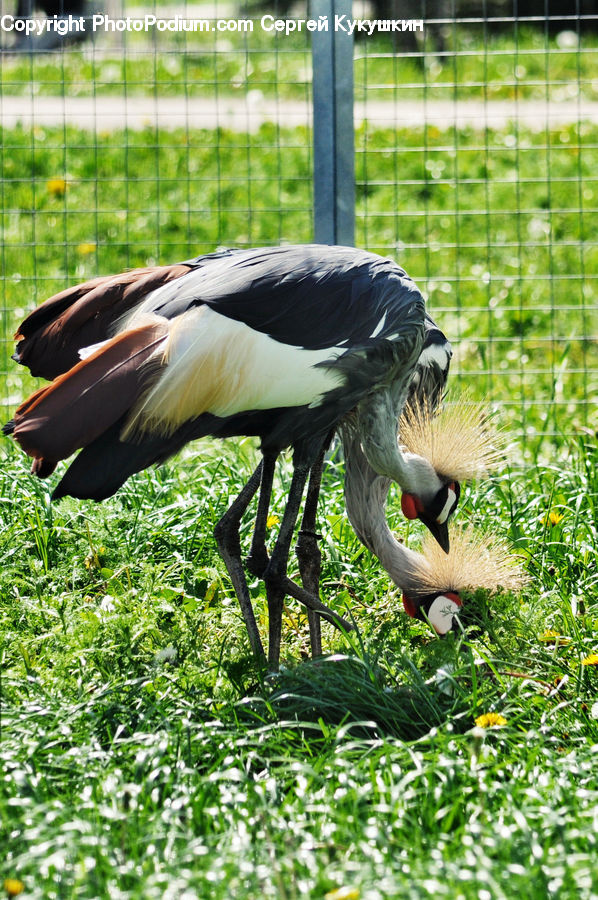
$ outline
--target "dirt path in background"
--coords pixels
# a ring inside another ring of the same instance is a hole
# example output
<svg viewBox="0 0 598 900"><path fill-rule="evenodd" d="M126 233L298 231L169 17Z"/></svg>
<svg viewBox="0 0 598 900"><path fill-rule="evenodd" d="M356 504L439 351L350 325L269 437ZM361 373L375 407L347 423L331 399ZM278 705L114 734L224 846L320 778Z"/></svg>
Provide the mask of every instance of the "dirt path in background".
<svg viewBox="0 0 598 900"><path fill-rule="evenodd" d="M250 91L247 97L194 98L172 97L155 98L137 97L85 97L0 96L0 125L10 128L21 122L25 127L70 124L99 131L107 131L125 128L141 129L149 126L170 129L183 127L212 129L218 126L241 132L255 132L264 122L274 122L285 128L311 124L311 105L307 102L283 100L262 96L260 91ZM537 131L582 120L598 123L598 102L588 101L553 102L528 100L517 103L506 101L422 101L383 101L355 102L355 123L367 120L376 126L405 127L427 124L443 128L449 127L504 128L509 122L515 121Z"/></svg>

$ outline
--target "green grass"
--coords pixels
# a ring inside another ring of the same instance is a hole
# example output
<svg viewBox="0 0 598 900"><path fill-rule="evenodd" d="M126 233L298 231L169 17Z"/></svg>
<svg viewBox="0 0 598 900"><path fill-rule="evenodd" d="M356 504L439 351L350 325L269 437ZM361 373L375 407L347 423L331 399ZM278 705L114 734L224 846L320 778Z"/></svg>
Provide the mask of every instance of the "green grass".
<svg viewBox="0 0 598 900"><path fill-rule="evenodd" d="M366 41L357 45L355 78L358 99L392 99L398 102L425 97L429 100L547 100L567 102L578 96L591 100L597 97L593 58L597 41L595 35L584 33L579 46L572 49L560 46L557 37L546 37L541 28L513 27L501 29L490 25L486 34L482 26L468 28L459 23L448 35L446 53L435 53L432 39L426 41L424 64L417 54L403 57L381 41Z"/></svg>
<svg viewBox="0 0 598 900"><path fill-rule="evenodd" d="M326 660L315 665L300 659L306 648L306 617L293 603L285 612L282 673L265 678L253 662L233 592L215 550L211 528L254 461L249 442L214 446L205 442L179 462L134 478L115 498L101 505L68 500L50 507L47 484L33 481L17 451L8 454L0 477L2 713L0 817L5 876L19 877L31 898L322 897L343 886L362 898L426 897L509 898L513 896L591 898L598 891L595 830L598 667L582 663L597 648L597 453L591 442L571 446L567 470L535 469L468 491L460 516L509 535L527 562L532 580L521 596L468 596L464 633L442 642L404 616L384 573L353 536L343 514L341 465L326 469L320 515L323 536L325 597L341 614L352 613L359 630L347 639L325 625ZM505 716L505 726L474 730L475 717L493 711ZM290 473L284 468L276 485L275 507L282 505ZM257 585L251 585L259 623L265 628L265 603ZM392 525L403 528L396 496L388 512ZM546 520L550 510L563 516L555 525Z"/></svg>
<svg viewBox="0 0 598 900"><path fill-rule="evenodd" d="M286 43L277 57L272 53L278 41L271 37L256 44L251 36L252 48L249 52L242 42L233 48L228 36L199 35L193 39L194 47L185 51L180 42L174 41L168 53L160 35L161 53L156 55L148 42L128 41L126 54L121 49L105 50L96 55L85 50L75 50L63 55L40 55L24 59L16 56L3 58L1 69L2 92L9 95L29 95L33 89L49 96L122 96L124 92L132 96L176 96L199 97L212 96L216 85L225 94L245 98L247 90L259 90L269 96L275 94L282 98L306 99L310 90L310 53L304 41Z"/></svg>
<svg viewBox="0 0 598 900"><path fill-rule="evenodd" d="M398 259L427 294L430 307L459 350L453 371L466 377L475 394L503 404L508 425L526 438L528 459L560 435L591 424L598 390L597 299L598 233L595 216L598 127L584 124L538 133L524 128L485 132L449 129L374 130L365 125L357 133L357 244ZM8 311L4 332L8 338L27 309L68 283L131 266L184 259L220 245L238 246L310 241L312 234L311 157L308 134L304 129L281 130L266 124L252 136L221 130L95 134L71 127L6 130L0 160L3 179L3 307ZM23 393L21 374L6 362L8 399L12 402Z"/></svg>
<svg viewBox="0 0 598 900"><path fill-rule="evenodd" d="M247 90L260 91L267 97L277 96L281 99L306 99L311 93L311 54L309 34L287 36L261 30L260 14L254 20L254 29L250 34L220 33L175 34L156 32L160 53L147 35L134 33L121 36L100 35L94 50L89 44L60 54L44 54L28 57L4 55L0 63L0 91L9 95L30 95L32 91L43 95L98 96L146 95L199 97L212 95L216 84L220 93L244 98ZM598 96L594 60L598 39L595 34L583 33L579 47L561 46L556 36L546 37L542 30L524 27L517 30L492 28L485 34L482 28L460 26L447 37L447 52L434 55L432 41L425 43L426 59L416 53L399 56L388 38L372 37L357 43L355 73L356 99L398 100L427 98L431 100L471 99L480 100L547 100L574 102L578 96L594 101Z"/></svg>

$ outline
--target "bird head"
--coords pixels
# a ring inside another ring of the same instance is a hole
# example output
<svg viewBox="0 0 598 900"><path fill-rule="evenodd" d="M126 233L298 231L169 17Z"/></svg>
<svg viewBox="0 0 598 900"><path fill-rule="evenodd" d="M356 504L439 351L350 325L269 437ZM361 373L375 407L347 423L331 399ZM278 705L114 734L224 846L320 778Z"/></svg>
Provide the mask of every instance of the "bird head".
<svg viewBox="0 0 598 900"><path fill-rule="evenodd" d="M447 591L443 593L435 593L419 598L415 601L404 593L403 598L403 606L405 611L410 617L419 619L430 623L439 636L445 635L454 628L458 620L458 613L462 606L462 600L459 594L453 591Z"/></svg>
<svg viewBox="0 0 598 900"><path fill-rule="evenodd" d="M461 490L461 482L483 476L497 466L502 458L498 433L483 407L464 397L454 402L432 408L425 403L412 402L403 412L399 427L399 438L412 478L412 489L402 495L401 508L407 519L418 519L424 523L445 553L449 553L448 521L458 506Z"/></svg>
<svg viewBox="0 0 598 900"><path fill-rule="evenodd" d="M526 579L518 559L511 554L506 542L478 534L471 527L455 531L449 554L442 552L437 543L428 536L424 541L421 554L409 554L408 570L400 578L403 591L403 605L406 613L412 617L429 622L438 635L445 635L457 625L459 612L462 606L462 592L482 588L494 593L500 588L507 590L517 590L524 586Z"/></svg>
<svg viewBox="0 0 598 900"><path fill-rule="evenodd" d="M413 476L413 491L402 493L401 508L404 515L408 520L419 519L429 530L443 550L448 554L449 546L448 522L458 505L461 490L459 482L455 480L445 481L441 478L428 461L412 454L404 454Z"/></svg>

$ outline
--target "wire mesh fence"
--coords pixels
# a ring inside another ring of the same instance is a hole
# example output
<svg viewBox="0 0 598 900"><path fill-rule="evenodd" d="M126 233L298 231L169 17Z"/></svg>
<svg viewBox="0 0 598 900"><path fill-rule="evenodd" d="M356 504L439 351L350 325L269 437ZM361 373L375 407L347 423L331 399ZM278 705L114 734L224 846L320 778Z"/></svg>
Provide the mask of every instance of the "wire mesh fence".
<svg viewBox="0 0 598 900"><path fill-rule="evenodd" d="M356 41L354 58L356 146L356 245L397 258L426 293L433 314L456 345L455 372L478 394L501 404L511 425L534 448L540 439L592 428L598 393L597 232L598 84L596 15L577 15L426 19L421 33L375 33ZM14 327L28 308L68 284L128 267L179 260L216 247L303 242L313 239L312 68L310 31L276 31L274 20L306 17L298 8L245 8L220 0L215 4L108 5L87 13L105 18L87 35L46 35L20 47L21 34L3 28L0 67L2 254L2 402L11 407L24 393L23 375L9 359ZM208 24L191 30L158 27L177 20ZM146 22L141 30L119 26L127 18ZM1 4L7 23L17 9L7 0Z"/></svg>
<svg viewBox="0 0 598 900"><path fill-rule="evenodd" d="M363 119L357 133L357 242L400 258L427 294L429 305L457 347L454 369L477 394L500 403L511 426L534 448L542 436L557 436L594 423L598 394L596 176L598 121L595 17L570 16L562 18L436 20L428 23L423 43L399 55L364 41L357 49L355 69L356 97Z"/></svg>
<svg viewBox="0 0 598 900"><path fill-rule="evenodd" d="M89 33L85 41L18 50L14 33L3 33L5 49L0 58L2 216L3 402L11 406L23 393L22 374L9 359L13 331L24 311L68 284L131 267L188 258L221 245L238 246L309 240L312 232L311 68L309 34L287 40L277 32L244 30L243 21L251 21L232 3L132 6L103 10L109 24ZM172 32L149 25L138 31L110 30L128 17L145 23L147 17L170 23L177 18L208 24L208 30Z"/></svg>

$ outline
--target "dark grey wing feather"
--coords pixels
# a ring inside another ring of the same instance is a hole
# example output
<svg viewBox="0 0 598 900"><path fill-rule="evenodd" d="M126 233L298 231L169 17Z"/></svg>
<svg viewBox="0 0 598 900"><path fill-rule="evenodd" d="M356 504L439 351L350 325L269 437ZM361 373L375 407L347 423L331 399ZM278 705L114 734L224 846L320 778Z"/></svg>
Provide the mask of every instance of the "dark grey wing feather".
<svg viewBox="0 0 598 900"><path fill-rule="evenodd" d="M217 312L268 335L279 342L312 350L337 347L341 350L374 347L387 340L394 341L401 336L405 317L413 306L423 304L421 293L406 273L391 260L352 248L321 245L299 245L239 251L222 251L211 257L203 257L188 263L195 266L193 271L156 292L152 311L171 320L193 306L205 304Z"/></svg>

